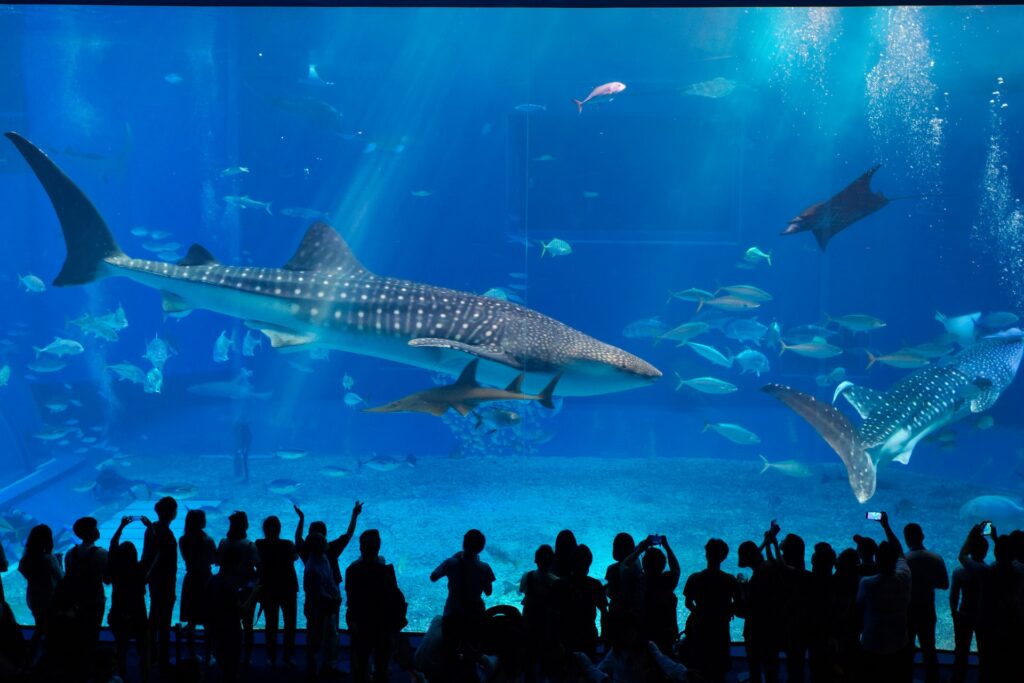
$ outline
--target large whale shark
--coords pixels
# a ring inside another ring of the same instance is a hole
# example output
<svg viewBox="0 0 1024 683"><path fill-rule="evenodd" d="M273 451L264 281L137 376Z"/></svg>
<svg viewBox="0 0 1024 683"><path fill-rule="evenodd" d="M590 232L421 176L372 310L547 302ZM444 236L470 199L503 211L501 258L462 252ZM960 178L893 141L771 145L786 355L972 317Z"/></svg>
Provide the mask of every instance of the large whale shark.
<svg viewBox="0 0 1024 683"><path fill-rule="evenodd" d="M945 364L923 368L901 379L886 393L844 381L837 388L832 402L843 396L864 420L857 429L845 415L832 406L787 386L776 384L766 385L763 390L783 402L809 423L843 460L853 492L860 502L868 501L875 492L877 467L880 462L892 460L905 464L909 461L914 447L926 436L972 413L979 413L989 409L1014 379L1024 352L1024 333L1015 328L986 338L964 349Z"/></svg>
<svg viewBox="0 0 1024 683"><path fill-rule="evenodd" d="M524 372L526 390L536 394L559 373L559 395L596 395L647 386L663 374L643 359L586 335L558 321L514 303L455 290L378 275L364 267L335 230L321 221L311 225L294 255L281 269L222 265L202 246L194 244L177 264L133 258L123 252L92 202L45 153L20 135L9 132L4 135L13 142L49 195L63 232L68 256L53 286L82 285L106 276L123 276L162 292L164 311L181 314L193 309L205 309L244 320L246 325L265 333L274 348L288 350L334 349L378 357L457 376L472 356L480 359L478 375L483 382L504 386Z"/></svg>

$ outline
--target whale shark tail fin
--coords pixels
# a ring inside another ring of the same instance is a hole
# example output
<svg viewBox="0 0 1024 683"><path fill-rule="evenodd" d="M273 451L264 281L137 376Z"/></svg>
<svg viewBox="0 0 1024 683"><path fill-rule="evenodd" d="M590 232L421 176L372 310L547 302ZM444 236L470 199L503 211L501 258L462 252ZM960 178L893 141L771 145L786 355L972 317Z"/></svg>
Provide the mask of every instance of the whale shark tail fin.
<svg viewBox="0 0 1024 683"><path fill-rule="evenodd" d="M67 253L66 259L60 272L52 283L57 287L84 284L103 276L104 259L123 254L102 217L84 192L42 151L17 133L8 132L4 135L12 142L27 162L48 195L57 214L63 232Z"/></svg>
<svg viewBox="0 0 1024 683"><path fill-rule="evenodd" d="M785 385L769 384L762 388L764 392L778 399L807 421L840 457L846 467L849 481L852 489L859 502L864 503L873 496L876 486L876 471L874 463L860 439L856 429L846 416L830 405Z"/></svg>

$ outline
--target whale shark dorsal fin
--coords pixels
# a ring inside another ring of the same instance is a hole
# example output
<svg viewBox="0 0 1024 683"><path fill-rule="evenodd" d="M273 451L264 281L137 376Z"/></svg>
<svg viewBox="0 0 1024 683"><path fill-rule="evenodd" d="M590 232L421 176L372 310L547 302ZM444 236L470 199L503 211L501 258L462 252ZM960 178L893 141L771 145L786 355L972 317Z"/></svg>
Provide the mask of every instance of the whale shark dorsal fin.
<svg viewBox="0 0 1024 683"><path fill-rule="evenodd" d="M474 358L463 369L455 383L456 386L464 387L468 386L473 387L478 386L476 379L476 372L479 362L479 358Z"/></svg>
<svg viewBox="0 0 1024 683"><path fill-rule="evenodd" d="M325 271L332 270L350 272L369 272L359 261L339 233L329 225L318 220L310 226L298 248L290 260L284 265L284 269L295 271Z"/></svg>
<svg viewBox="0 0 1024 683"><path fill-rule="evenodd" d="M218 264L216 258L204 247L194 242L190 247L186 255L176 264L180 266L190 266L211 265Z"/></svg>

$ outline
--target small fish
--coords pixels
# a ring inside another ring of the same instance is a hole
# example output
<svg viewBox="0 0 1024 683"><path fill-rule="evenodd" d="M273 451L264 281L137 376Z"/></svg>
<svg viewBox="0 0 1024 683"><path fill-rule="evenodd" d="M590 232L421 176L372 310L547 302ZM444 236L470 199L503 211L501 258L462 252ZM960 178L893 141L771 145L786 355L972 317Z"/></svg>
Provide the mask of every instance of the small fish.
<svg viewBox="0 0 1024 683"><path fill-rule="evenodd" d="M120 364L109 365L105 367L119 377L120 381L127 381L138 384L145 384L146 380L146 374L141 368L129 363L118 363Z"/></svg>
<svg viewBox="0 0 1024 683"><path fill-rule="evenodd" d="M172 233L168 231L162 230L157 229L150 232L150 237L156 240L163 240L172 235ZM175 245L175 249L176 248L181 245Z"/></svg>
<svg viewBox="0 0 1024 683"><path fill-rule="evenodd" d="M793 344L812 342L818 340L826 340L831 337L836 336L839 332L817 325L800 325L788 329L788 330L783 336L786 342Z"/></svg>
<svg viewBox="0 0 1024 683"><path fill-rule="evenodd" d="M44 441L58 441L71 434L80 434L81 430L76 427L62 425L56 426L46 426L40 431L33 434L34 438Z"/></svg>
<svg viewBox="0 0 1024 683"><path fill-rule="evenodd" d="M871 368L876 362L895 367L905 369L915 369L924 367L930 364L930 360L926 358L907 352L899 352L876 356L867 350L868 362L866 369Z"/></svg>
<svg viewBox="0 0 1024 683"><path fill-rule="evenodd" d="M91 491L95 487L96 483L95 481L86 481L73 485L71 488L72 491L80 493L85 493Z"/></svg>
<svg viewBox="0 0 1024 683"><path fill-rule="evenodd" d="M153 494L158 497L172 497L179 500L185 500L193 498L200 492L197 485L186 482L175 482L157 486L153 489Z"/></svg>
<svg viewBox="0 0 1024 683"><path fill-rule="evenodd" d="M992 329L997 329L1011 326L1018 322L1020 318L1017 314L1010 312L995 312L987 314L976 322L980 326Z"/></svg>
<svg viewBox="0 0 1024 683"><path fill-rule="evenodd" d="M886 327L886 323L878 318L864 314L850 314L836 317L825 316L828 322L833 322L840 326L853 332L868 332Z"/></svg>
<svg viewBox="0 0 1024 683"><path fill-rule="evenodd" d="M291 479L284 478L273 480L265 485L266 489L271 493L278 495L290 495L295 493L302 485L301 483Z"/></svg>
<svg viewBox="0 0 1024 683"><path fill-rule="evenodd" d="M539 156L532 159L532 161L541 162L550 162L556 160L556 157L550 154L544 154Z"/></svg>
<svg viewBox="0 0 1024 683"><path fill-rule="evenodd" d="M741 374L745 374L748 372L754 372L759 378L762 372L768 372L770 368L769 362L766 356L761 352L748 348L738 354L734 357L736 364L740 366L742 370Z"/></svg>
<svg viewBox="0 0 1024 683"><path fill-rule="evenodd" d="M379 456L374 456L370 459L366 461L358 461L359 468L365 468L381 472L389 472L405 466L412 467L416 466L416 458L411 454L402 459L387 455Z"/></svg>
<svg viewBox="0 0 1024 683"><path fill-rule="evenodd" d="M171 356L171 351L165 342L156 335L153 340L147 343L146 351L142 358L148 361L154 368L162 370L167 360Z"/></svg>
<svg viewBox="0 0 1024 683"><path fill-rule="evenodd" d="M544 111L547 111L546 106L537 104L525 103L523 104L515 105L514 109L519 112L526 113L536 113Z"/></svg>
<svg viewBox="0 0 1024 683"><path fill-rule="evenodd" d="M5 364L0 369L0 387L7 386L11 375L11 370L10 366Z"/></svg>
<svg viewBox="0 0 1024 683"><path fill-rule="evenodd" d="M788 349L800 355L811 358L820 359L829 358L841 355L844 351L840 348L820 340L806 343L792 344L788 344L784 342L781 345L780 355Z"/></svg>
<svg viewBox="0 0 1024 683"><path fill-rule="evenodd" d="M666 302L667 304L673 299L678 299L686 301L690 301L700 303L714 298L714 294L705 290L697 288L690 288L683 290L674 292L668 289L668 298Z"/></svg>
<svg viewBox="0 0 1024 683"><path fill-rule="evenodd" d="M846 372L844 367L836 367L829 372L829 373L816 376L816 383L822 387L829 387L843 381L846 377Z"/></svg>
<svg viewBox="0 0 1024 683"><path fill-rule="evenodd" d="M223 200L231 207L239 209L264 209L268 215L272 215L271 206L272 202L264 202L252 199L248 195L238 196L229 196L223 196Z"/></svg>
<svg viewBox="0 0 1024 683"><path fill-rule="evenodd" d="M65 411L69 408L69 403L66 401L58 399L54 399L44 403L44 406L49 410L51 414L58 413Z"/></svg>
<svg viewBox="0 0 1024 683"><path fill-rule="evenodd" d="M697 322L690 322L681 324L657 337L658 340L665 339L679 341L681 346L689 340L706 332L710 327L706 322Z"/></svg>
<svg viewBox="0 0 1024 683"><path fill-rule="evenodd" d="M415 190L410 192L411 195L415 197L422 198L428 197L432 196L433 192L426 190Z"/></svg>
<svg viewBox="0 0 1024 683"><path fill-rule="evenodd" d="M732 312L743 311L758 308L760 303L735 296L729 295L716 297L699 302L697 311L701 310L704 305L722 310Z"/></svg>
<svg viewBox="0 0 1024 683"><path fill-rule="evenodd" d="M137 237L144 237L149 234L149 230L147 228L139 226L141 227L135 227L130 230L130 234Z"/></svg>
<svg viewBox="0 0 1024 683"><path fill-rule="evenodd" d="M215 343L213 353L213 360L218 363L228 361L230 351L234 346L234 340L227 336L226 329L220 333Z"/></svg>
<svg viewBox="0 0 1024 683"><path fill-rule="evenodd" d="M163 380L162 372L159 368L153 367L146 373L143 387L145 393L156 394L161 393Z"/></svg>
<svg viewBox="0 0 1024 683"><path fill-rule="evenodd" d="M650 318L637 320L626 325L622 332L623 336L630 338L658 338L665 334L667 326L659 317L655 316Z"/></svg>
<svg viewBox="0 0 1024 683"><path fill-rule="evenodd" d="M355 382L354 378L347 372L343 374L342 384L343 388L347 391L351 391L354 386Z"/></svg>
<svg viewBox="0 0 1024 683"><path fill-rule="evenodd" d="M713 364L728 368L731 368L733 364L733 358L727 357L715 348L709 345L700 344L695 342L686 342L686 346L691 349L696 353L709 361Z"/></svg>
<svg viewBox="0 0 1024 683"><path fill-rule="evenodd" d="M715 423L705 422L704 427L702 431L712 430L729 440L740 445L751 445L760 443L760 438L752 432L738 425L729 423Z"/></svg>
<svg viewBox="0 0 1024 683"><path fill-rule="evenodd" d="M157 258L162 261L167 262L176 263L181 260L182 257L181 254L175 251L162 251L157 254Z"/></svg>
<svg viewBox="0 0 1024 683"><path fill-rule="evenodd" d="M605 99L609 101L617 94L622 92L626 89L626 85L620 82L610 82L605 84L595 87L586 98L582 100L574 99L573 101L578 108L578 113L582 114L584 104L593 100L601 100Z"/></svg>
<svg viewBox="0 0 1024 683"><path fill-rule="evenodd" d="M167 73L162 79L169 84L174 85L180 85L184 81L183 77L176 73Z"/></svg>
<svg viewBox="0 0 1024 683"><path fill-rule="evenodd" d="M758 322L755 317L751 319L738 319L731 322L726 326L725 332L725 336L730 339L743 343L752 343L758 346L768 332L768 327Z"/></svg>
<svg viewBox="0 0 1024 683"><path fill-rule="evenodd" d="M275 454L279 458L286 461L302 459L308 455L308 451L303 449L278 449Z"/></svg>
<svg viewBox="0 0 1024 683"><path fill-rule="evenodd" d="M720 292L725 292L736 297L750 301L761 303L772 300L773 296L764 290L752 285L740 284L720 287L715 293L716 295Z"/></svg>
<svg viewBox="0 0 1024 683"><path fill-rule="evenodd" d="M770 462L762 455L759 456L763 463L760 473L763 474L768 471L772 470L791 477L798 478L807 478L813 476L813 472L804 464L794 460L789 460L774 462Z"/></svg>
<svg viewBox="0 0 1024 683"><path fill-rule="evenodd" d="M280 210L279 213L284 216L298 218L308 220L325 220L330 216L325 212L310 208L300 207L289 207Z"/></svg>
<svg viewBox="0 0 1024 683"><path fill-rule="evenodd" d="M954 346L944 341L938 341L934 342L928 342L911 347L906 347L901 351L926 358L933 359L942 357L950 354L955 350Z"/></svg>
<svg viewBox="0 0 1024 683"><path fill-rule="evenodd" d="M77 355L84 352L84 348L81 343L73 340L55 337L53 342L44 347L33 347L37 359L41 354L45 353L60 357L68 355Z"/></svg>
<svg viewBox="0 0 1024 683"><path fill-rule="evenodd" d="M259 333L256 333L249 329L243 339L242 352L243 356L249 357L253 357L257 348L262 348L262 338Z"/></svg>
<svg viewBox="0 0 1024 683"><path fill-rule="evenodd" d="M770 267L772 264L770 252L765 252L756 246L754 246L744 251L744 261L754 264L765 263Z"/></svg>
<svg viewBox="0 0 1024 683"><path fill-rule="evenodd" d="M541 257L542 257L549 253L553 256L565 256L572 253L572 246L567 242L558 238L553 238L546 244L542 241L538 241L542 247Z"/></svg>
<svg viewBox="0 0 1024 683"><path fill-rule="evenodd" d="M349 391L345 393L343 400L344 400L345 405L351 408L354 408L360 404L365 404L365 401L360 396L353 392Z"/></svg>
<svg viewBox="0 0 1024 683"><path fill-rule="evenodd" d="M712 377L700 377L689 379L684 379L677 373L675 373L678 381L677 385L675 389L677 391L684 386L702 393L721 395L731 393L737 391L737 387L731 383Z"/></svg>
<svg viewBox="0 0 1024 683"><path fill-rule="evenodd" d="M583 191L582 196L587 199L594 199L599 197L600 193L596 191Z"/></svg>
<svg viewBox="0 0 1024 683"><path fill-rule="evenodd" d="M250 173L250 168L243 166L232 166L224 169L220 171L220 177L231 177Z"/></svg>
<svg viewBox="0 0 1024 683"><path fill-rule="evenodd" d="M81 442L87 444L94 444L99 440L93 436L85 436L80 439Z"/></svg>
<svg viewBox="0 0 1024 683"><path fill-rule="evenodd" d="M329 478L342 478L350 476L352 474L352 470L340 466L328 465L319 469L319 474Z"/></svg>
<svg viewBox="0 0 1024 683"><path fill-rule="evenodd" d="M48 356L26 364L26 367L35 372L46 373L58 372L67 366L67 362L58 357L52 357Z"/></svg>
<svg viewBox="0 0 1024 683"><path fill-rule="evenodd" d="M736 81L719 76L713 79L701 82L693 83L683 91L683 95L702 97L712 99L717 99L725 97L734 92L737 86Z"/></svg>
<svg viewBox="0 0 1024 683"><path fill-rule="evenodd" d="M46 288L45 285L40 278L31 274L22 276L21 274L18 277L20 284L24 287L26 292L37 293L45 292Z"/></svg>

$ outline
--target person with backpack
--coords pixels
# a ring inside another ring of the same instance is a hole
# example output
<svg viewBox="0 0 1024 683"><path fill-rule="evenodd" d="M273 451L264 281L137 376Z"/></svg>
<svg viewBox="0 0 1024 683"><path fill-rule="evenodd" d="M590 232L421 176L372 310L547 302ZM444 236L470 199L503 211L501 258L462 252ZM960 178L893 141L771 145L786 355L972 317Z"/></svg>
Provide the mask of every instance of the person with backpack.
<svg viewBox="0 0 1024 683"><path fill-rule="evenodd" d="M352 679L357 683L387 683L388 670L395 637L406 625L407 602L398 586L394 568L379 555L381 540L379 532L375 528L362 532L359 538L360 557L349 565L344 576L348 603L346 622L350 631ZM372 676L370 670L371 660L373 665Z"/></svg>
<svg viewBox="0 0 1024 683"><path fill-rule="evenodd" d="M70 648L72 656L64 659L64 663L87 661L98 643L106 602L103 581L108 559L108 551L95 545L100 537L97 520L92 517L82 517L73 524L72 532L82 542L68 551L65 561L65 575L58 587L55 597L55 607L62 616L70 641L64 641Z"/></svg>

